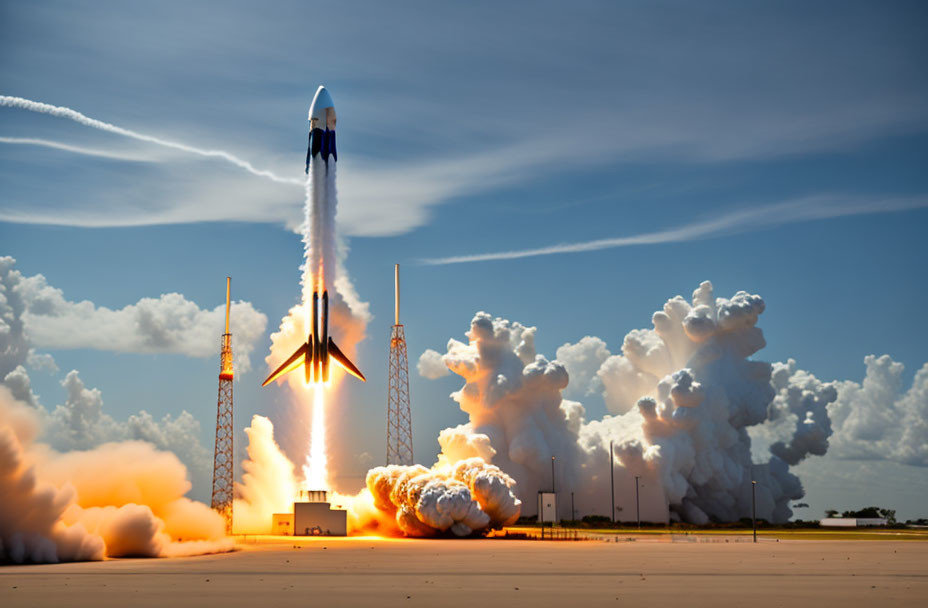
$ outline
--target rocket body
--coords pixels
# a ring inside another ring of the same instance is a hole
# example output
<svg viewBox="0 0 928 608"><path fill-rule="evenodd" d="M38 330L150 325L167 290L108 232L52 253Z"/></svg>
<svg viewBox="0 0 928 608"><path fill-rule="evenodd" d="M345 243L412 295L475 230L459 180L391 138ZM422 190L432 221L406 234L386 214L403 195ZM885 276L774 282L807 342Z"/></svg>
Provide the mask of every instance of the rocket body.
<svg viewBox="0 0 928 608"><path fill-rule="evenodd" d="M317 240L316 250L324 250L325 246L320 242L326 239L334 241L334 235L322 234L326 230L334 229L334 210L325 197L334 198L334 178L337 159L335 135L336 117L333 100L325 87L320 86L315 95L308 114L309 125L308 146L306 160L306 174L312 173L310 180L320 180L311 186L314 193L311 213L316 227L309 238ZM333 361L347 372L365 382L365 376L341 351L329 335L328 328L328 292L326 286L326 271L325 256L316 256L318 260L311 257L308 261L313 271L311 315L306 342L263 381L263 386L302 366L306 383L328 382L330 375L330 362ZM329 271L335 266L331 259Z"/></svg>
<svg viewBox="0 0 928 608"><path fill-rule="evenodd" d="M336 137L335 133L336 121L336 115L333 101L325 87L320 86L315 95L308 114L309 129L305 171L308 175L312 160L319 158L328 165L329 159L337 162Z"/></svg>

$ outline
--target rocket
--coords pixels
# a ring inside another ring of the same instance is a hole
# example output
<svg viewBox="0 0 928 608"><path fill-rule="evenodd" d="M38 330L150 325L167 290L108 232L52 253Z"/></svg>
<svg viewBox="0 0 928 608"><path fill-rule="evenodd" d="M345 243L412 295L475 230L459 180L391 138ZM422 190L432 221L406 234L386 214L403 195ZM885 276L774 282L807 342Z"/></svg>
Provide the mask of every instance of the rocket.
<svg viewBox="0 0 928 608"><path fill-rule="evenodd" d="M329 365L332 360L349 373L361 380L366 381L364 375L342 352L328 334L328 293L324 285L313 291L311 321L306 341L263 382L263 387L282 376L303 366L306 383L323 382L329 381ZM333 101L325 87L319 86L309 110L309 137L306 161L306 170L308 174L311 163L325 162L327 168L329 160L337 162L335 143L335 129L336 117ZM318 313L321 299L321 315Z"/></svg>

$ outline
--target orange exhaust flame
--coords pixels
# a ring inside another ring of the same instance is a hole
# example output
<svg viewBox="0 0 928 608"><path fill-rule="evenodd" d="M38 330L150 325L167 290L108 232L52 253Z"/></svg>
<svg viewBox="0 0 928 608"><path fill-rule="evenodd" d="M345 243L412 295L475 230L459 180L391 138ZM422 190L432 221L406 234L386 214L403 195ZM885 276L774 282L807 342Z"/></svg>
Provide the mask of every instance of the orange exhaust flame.
<svg viewBox="0 0 928 608"><path fill-rule="evenodd" d="M305 490L328 490L328 479L325 430L325 395L326 385L322 383L312 383L313 394L312 428L311 433L310 451L306 463L303 467Z"/></svg>

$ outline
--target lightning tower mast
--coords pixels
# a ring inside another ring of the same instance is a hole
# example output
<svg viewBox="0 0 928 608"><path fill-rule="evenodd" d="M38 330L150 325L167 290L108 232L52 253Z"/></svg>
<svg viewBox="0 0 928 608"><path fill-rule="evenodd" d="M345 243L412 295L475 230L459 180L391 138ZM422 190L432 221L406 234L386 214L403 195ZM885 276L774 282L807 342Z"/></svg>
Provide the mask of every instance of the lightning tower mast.
<svg viewBox="0 0 928 608"><path fill-rule="evenodd" d="M400 302L399 265L395 264L395 323L392 327L389 358L388 410L387 415L387 449L386 464L413 465L413 453L408 374L408 362L404 326L399 322Z"/></svg>
<svg viewBox="0 0 928 608"><path fill-rule="evenodd" d="M230 277L227 277L226 296L225 332L222 336L221 349L221 365L219 379L216 432L211 507L224 517L227 534L232 534L233 514L233 361L229 323L230 311Z"/></svg>

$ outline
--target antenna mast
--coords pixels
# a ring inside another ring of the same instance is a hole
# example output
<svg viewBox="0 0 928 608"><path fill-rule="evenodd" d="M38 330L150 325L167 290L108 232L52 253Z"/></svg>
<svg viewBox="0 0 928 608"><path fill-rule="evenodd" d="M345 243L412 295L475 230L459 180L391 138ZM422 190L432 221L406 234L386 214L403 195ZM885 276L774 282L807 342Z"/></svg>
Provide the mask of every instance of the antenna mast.
<svg viewBox="0 0 928 608"><path fill-rule="evenodd" d="M211 505L225 520L227 534L232 535L233 525L233 381L234 376L230 326L230 277L227 277L226 290L225 331L221 340L221 361L217 407L217 418Z"/></svg>
<svg viewBox="0 0 928 608"><path fill-rule="evenodd" d="M395 263L395 323L392 328L390 345L387 426L387 445L386 464L413 465L413 452L408 373L408 361L404 327L399 321L400 300L399 265Z"/></svg>

